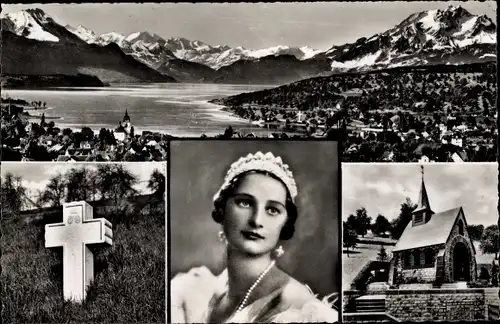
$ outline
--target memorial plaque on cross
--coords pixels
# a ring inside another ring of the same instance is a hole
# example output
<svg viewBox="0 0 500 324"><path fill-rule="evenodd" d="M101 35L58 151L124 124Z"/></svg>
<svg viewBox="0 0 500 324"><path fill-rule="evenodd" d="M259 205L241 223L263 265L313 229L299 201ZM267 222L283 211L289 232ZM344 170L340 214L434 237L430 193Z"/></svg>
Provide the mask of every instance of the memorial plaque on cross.
<svg viewBox="0 0 500 324"><path fill-rule="evenodd" d="M93 208L86 201L77 201L63 204L63 223L46 224L45 229L45 247L50 248L63 247L63 295L65 299L72 299L73 301L82 302L86 296L86 289L90 283L94 276L94 265L93 254L89 248L89 245L97 244L104 245L112 245L112 224L104 218L93 219Z"/></svg>

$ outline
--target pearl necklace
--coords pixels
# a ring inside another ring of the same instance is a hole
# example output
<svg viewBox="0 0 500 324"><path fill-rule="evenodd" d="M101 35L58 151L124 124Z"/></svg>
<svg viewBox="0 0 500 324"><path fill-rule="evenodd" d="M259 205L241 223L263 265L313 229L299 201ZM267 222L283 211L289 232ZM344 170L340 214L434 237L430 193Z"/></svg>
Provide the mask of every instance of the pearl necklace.
<svg viewBox="0 0 500 324"><path fill-rule="evenodd" d="M274 259L267 268L267 269L262 272L262 273L248 290L243 299L237 308L235 313L237 313L244 309L245 306L252 292L274 265L276 261Z"/></svg>

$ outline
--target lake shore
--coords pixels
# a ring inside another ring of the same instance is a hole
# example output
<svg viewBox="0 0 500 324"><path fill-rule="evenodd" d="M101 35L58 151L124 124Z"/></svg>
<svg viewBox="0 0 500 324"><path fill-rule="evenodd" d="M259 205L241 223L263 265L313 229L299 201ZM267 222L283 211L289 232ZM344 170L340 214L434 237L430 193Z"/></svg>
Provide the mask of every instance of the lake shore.
<svg viewBox="0 0 500 324"><path fill-rule="evenodd" d="M46 117L63 117L55 124L60 128L69 128L81 130L84 126L98 131L102 128L113 130L117 127L127 110L137 135L144 130L177 136L195 136L220 134L230 125L235 128L253 128L249 121L239 117L221 105L208 102L215 98L222 98L240 93L255 91L263 87L257 86L194 84L153 84L143 85L129 84L125 85L114 85L104 88L62 88L47 90L9 90L1 97L23 98L29 102L41 100L53 109L44 111Z"/></svg>

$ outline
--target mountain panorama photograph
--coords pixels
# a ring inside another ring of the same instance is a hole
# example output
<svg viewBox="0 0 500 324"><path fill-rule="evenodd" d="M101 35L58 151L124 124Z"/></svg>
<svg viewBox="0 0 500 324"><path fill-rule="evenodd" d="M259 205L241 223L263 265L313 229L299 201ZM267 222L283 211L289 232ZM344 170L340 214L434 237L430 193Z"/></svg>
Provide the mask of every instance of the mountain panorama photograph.
<svg viewBox="0 0 500 324"><path fill-rule="evenodd" d="M234 138L343 138L342 162L496 162L497 35L496 16L497 3L493 1L409 2L220 3L7 4L1 7L1 70L1 132L3 161L161 161L167 159L168 139L174 137Z"/></svg>

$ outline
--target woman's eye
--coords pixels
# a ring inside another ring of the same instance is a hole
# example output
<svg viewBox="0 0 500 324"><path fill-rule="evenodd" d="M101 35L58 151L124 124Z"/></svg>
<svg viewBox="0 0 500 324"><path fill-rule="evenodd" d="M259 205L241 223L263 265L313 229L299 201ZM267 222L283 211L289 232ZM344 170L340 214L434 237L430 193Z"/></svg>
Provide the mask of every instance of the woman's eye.
<svg viewBox="0 0 500 324"><path fill-rule="evenodd" d="M238 206L243 207L245 208L250 207L250 202L248 200L244 200L240 199L241 200L237 200L236 202Z"/></svg>
<svg viewBox="0 0 500 324"><path fill-rule="evenodd" d="M269 214L274 215L276 215L280 213L279 209L273 207L269 207L268 210Z"/></svg>

